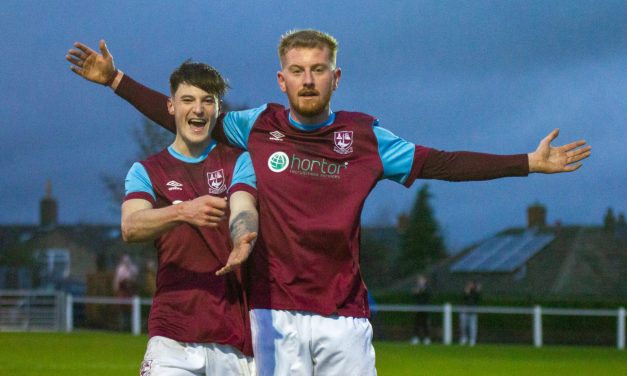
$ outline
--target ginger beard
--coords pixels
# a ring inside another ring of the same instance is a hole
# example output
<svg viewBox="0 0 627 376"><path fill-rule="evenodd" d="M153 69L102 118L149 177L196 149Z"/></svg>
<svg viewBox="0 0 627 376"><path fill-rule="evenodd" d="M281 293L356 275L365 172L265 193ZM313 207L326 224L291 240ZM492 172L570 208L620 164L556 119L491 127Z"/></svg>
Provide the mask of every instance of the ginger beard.
<svg viewBox="0 0 627 376"><path fill-rule="evenodd" d="M302 88L295 94L288 91L287 94L291 109L301 116L311 118L322 114L328 112L330 101L332 96L333 90L331 89L321 94L316 88Z"/></svg>

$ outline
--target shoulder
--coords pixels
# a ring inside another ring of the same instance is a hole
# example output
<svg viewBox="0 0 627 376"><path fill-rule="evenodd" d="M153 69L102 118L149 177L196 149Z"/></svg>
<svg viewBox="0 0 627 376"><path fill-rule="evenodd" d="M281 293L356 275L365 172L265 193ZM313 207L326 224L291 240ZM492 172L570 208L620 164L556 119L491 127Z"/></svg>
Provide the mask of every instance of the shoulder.
<svg viewBox="0 0 627 376"><path fill-rule="evenodd" d="M259 113L259 117L271 118L282 119L288 119L288 111L283 105L275 103L268 103L264 106L265 108Z"/></svg>
<svg viewBox="0 0 627 376"><path fill-rule="evenodd" d="M267 103L266 106L266 111L271 112L277 112L284 111L286 110L284 106L280 104L276 103Z"/></svg>
<svg viewBox="0 0 627 376"><path fill-rule="evenodd" d="M167 149L168 148L166 148L162 150L145 158L145 159L138 162L139 163L143 165L151 165L157 163L159 163L168 158L170 155Z"/></svg>
<svg viewBox="0 0 627 376"><path fill-rule="evenodd" d="M219 116L228 121L246 119L254 119L260 116L284 112L286 111L285 107L279 104L275 103L267 103L260 106L252 108L239 110L235 110L224 113Z"/></svg>
<svg viewBox="0 0 627 376"><path fill-rule="evenodd" d="M373 116L365 113L359 112L343 111L339 111L335 113L336 118L336 122L349 123L353 123L359 126L372 127L378 120Z"/></svg>
<svg viewBox="0 0 627 376"><path fill-rule="evenodd" d="M216 152L225 157L230 158L237 159L241 154L245 152L246 151L236 146L221 142L219 142L216 146L212 152Z"/></svg>

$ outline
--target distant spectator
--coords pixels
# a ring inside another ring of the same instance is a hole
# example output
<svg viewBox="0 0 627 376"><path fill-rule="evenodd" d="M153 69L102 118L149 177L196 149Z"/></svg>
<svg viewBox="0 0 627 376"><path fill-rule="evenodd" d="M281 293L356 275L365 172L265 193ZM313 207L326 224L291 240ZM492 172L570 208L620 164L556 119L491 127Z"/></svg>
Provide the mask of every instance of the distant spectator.
<svg viewBox="0 0 627 376"><path fill-rule="evenodd" d="M475 308L480 300L481 285L476 281L467 281L464 289L463 300L464 307L460 313L460 344L463 345L467 344L471 346L476 345L478 322L477 314Z"/></svg>
<svg viewBox="0 0 627 376"><path fill-rule="evenodd" d="M137 293L137 283L138 269L127 254L124 254L121 259L116 269L113 282L113 289L116 297L131 297Z"/></svg>
<svg viewBox="0 0 627 376"><path fill-rule="evenodd" d="M124 254L116 268L113 283L113 290L116 297L125 298L131 297L137 293L137 283L138 269L127 254ZM130 324L131 306L127 304L118 305L119 323L119 330L130 330Z"/></svg>
<svg viewBox="0 0 627 376"><path fill-rule="evenodd" d="M415 316L414 335L411 339L411 344L415 345L421 343L427 345L431 344L430 333L430 320L428 312L417 312ZM432 295L431 289L428 283L427 277L423 275L418 275L416 278L415 284L412 290L412 293L414 297L415 304L420 305L426 305L430 304Z"/></svg>

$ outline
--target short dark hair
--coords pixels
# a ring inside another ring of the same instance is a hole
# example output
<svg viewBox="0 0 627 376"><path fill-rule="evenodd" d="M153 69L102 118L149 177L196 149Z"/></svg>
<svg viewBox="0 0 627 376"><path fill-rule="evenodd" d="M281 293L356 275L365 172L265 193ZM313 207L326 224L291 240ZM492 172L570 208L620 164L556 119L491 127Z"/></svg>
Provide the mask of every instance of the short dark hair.
<svg viewBox="0 0 627 376"><path fill-rule="evenodd" d="M189 85L197 87L205 91L210 94L215 94L220 100L224 95L229 87L227 82L214 67L199 62L195 62L190 59L188 59L179 66L170 76L170 87L171 93L173 96L180 84L185 83Z"/></svg>

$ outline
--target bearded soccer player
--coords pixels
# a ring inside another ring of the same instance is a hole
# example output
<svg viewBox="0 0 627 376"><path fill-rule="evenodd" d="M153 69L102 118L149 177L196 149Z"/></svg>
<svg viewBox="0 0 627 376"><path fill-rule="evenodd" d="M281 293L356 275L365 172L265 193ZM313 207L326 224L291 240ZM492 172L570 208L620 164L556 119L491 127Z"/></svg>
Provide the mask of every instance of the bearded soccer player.
<svg viewBox="0 0 627 376"><path fill-rule="evenodd" d="M166 108L176 121L176 137L171 146L133 165L126 178L126 194L122 209L122 230L125 241L144 241L154 239L158 254L157 286L148 322L150 338L140 372L141 376L200 375L254 375L247 302L238 273L230 273L251 253L257 230L257 220L255 178L249 154L238 148L216 143L209 135L218 117L220 99L228 86L216 70L206 64L185 62L170 77L171 95ZM232 253L228 223L221 220L228 195L230 212L230 233L234 246Z"/></svg>
<svg viewBox="0 0 627 376"><path fill-rule="evenodd" d="M484 180L510 176L525 176L532 172L551 173L575 171L591 152L582 140L559 147L549 145L559 132L551 132L533 153L502 156L468 152L446 152L413 144L380 127L376 118L363 113L330 110L330 99L340 82L341 71L336 65L337 42L331 35L315 30L297 30L282 36L278 49L281 68L277 75L279 88L288 96L289 108L276 104L266 104L253 109L228 113L218 121L214 137L249 151L257 177L260 220L260 235L251 258L250 314L256 365L260 375L376 375L366 286L360 275L359 258L360 216L365 200L378 181L387 178L409 187L417 178L457 181ZM73 65L72 70L90 81L108 85L147 116L173 132L173 119L158 106L166 100L164 96L141 85L114 68L113 59L102 40L99 54L78 42L66 57Z"/></svg>

